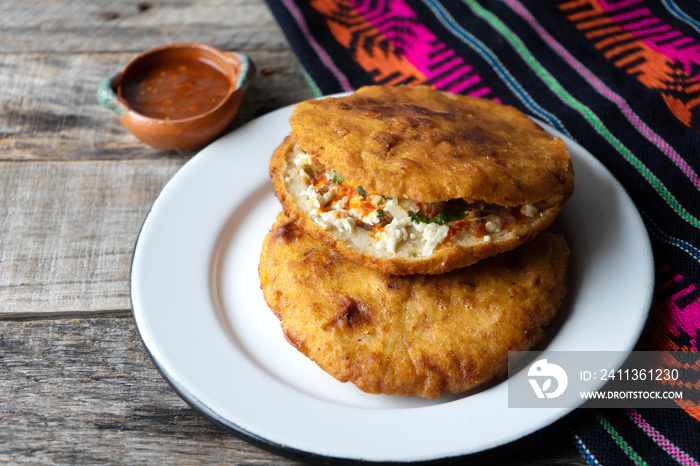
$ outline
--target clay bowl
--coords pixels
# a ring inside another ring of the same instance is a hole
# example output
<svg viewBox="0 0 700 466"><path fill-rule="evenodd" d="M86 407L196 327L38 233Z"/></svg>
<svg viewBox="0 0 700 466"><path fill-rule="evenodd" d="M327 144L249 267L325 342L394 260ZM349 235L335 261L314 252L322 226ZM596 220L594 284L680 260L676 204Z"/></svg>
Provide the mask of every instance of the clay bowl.
<svg viewBox="0 0 700 466"><path fill-rule="evenodd" d="M208 45L199 43L173 43L144 51L128 62L119 72L103 81L100 85L97 95L98 102L107 109L114 111L123 125L141 141L158 149L182 151L201 147L221 134L230 124L238 112L244 92L254 78L255 72L254 64L244 55L238 53L222 51ZM171 66L178 63L191 63L192 59L201 62L223 73L227 81L222 87L224 95L216 106L193 116L174 118L148 116L133 109L133 105L125 98L125 89L155 66Z"/></svg>

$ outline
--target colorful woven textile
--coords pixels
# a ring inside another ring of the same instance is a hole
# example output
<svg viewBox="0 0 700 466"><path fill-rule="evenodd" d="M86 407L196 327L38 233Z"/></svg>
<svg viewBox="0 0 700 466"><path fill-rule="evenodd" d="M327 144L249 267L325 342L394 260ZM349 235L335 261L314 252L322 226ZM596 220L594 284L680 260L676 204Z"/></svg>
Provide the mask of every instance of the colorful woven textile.
<svg viewBox="0 0 700 466"><path fill-rule="evenodd" d="M636 203L650 235L657 268L657 287L650 323L638 349L697 351L700 344L700 67L700 2L693 0L267 0L299 59L310 86L317 95L348 91L367 84L427 84L445 90L493 99L512 105L545 122L580 143L615 175ZM686 371L683 376L689 392L681 409L588 411L571 425L573 441L590 464L700 464L700 384L697 371Z"/></svg>

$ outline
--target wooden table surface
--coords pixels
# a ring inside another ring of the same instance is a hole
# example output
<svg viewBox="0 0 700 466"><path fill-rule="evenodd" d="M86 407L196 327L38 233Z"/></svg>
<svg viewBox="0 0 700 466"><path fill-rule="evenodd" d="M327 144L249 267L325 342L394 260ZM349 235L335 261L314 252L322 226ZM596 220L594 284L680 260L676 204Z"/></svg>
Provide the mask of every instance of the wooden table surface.
<svg viewBox="0 0 700 466"><path fill-rule="evenodd" d="M203 463L290 464L295 462L252 445L211 423L181 400L155 369L144 350L133 321L129 297L129 271L133 247L147 211L167 181L196 153L161 152L140 143L121 126L114 114L97 105L95 95L99 83L141 50L171 42L194 41L245 53L258 65L259 73L246 96L231 130L274 109L312 97L298 62L263 0L179 0L94 2L86 0L0 0L0 8L0 400L0 463L56 463L177 464ZM564 422L496 454L500 464L583 464Z"/></svg>

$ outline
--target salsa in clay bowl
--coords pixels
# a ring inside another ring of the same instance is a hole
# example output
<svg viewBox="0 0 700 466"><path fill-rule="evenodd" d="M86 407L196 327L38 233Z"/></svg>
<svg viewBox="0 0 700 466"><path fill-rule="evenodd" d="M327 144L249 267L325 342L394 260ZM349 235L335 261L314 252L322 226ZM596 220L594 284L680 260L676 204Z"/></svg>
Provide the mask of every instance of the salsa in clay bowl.
<svg viewBox="0 0 700 466"><path fill-rule="evenodd" d="M174 43L150 49L138 55L128 62L121 71L103 81L99 88L97 98L101 105L115 112L121 123L141 141L156 148L168 150L187 150L201 147L221 134L235 117L240 107L243 95L255 75L254 65L247 56L234 52L225 52L208 45L199 43Z"/></svg>

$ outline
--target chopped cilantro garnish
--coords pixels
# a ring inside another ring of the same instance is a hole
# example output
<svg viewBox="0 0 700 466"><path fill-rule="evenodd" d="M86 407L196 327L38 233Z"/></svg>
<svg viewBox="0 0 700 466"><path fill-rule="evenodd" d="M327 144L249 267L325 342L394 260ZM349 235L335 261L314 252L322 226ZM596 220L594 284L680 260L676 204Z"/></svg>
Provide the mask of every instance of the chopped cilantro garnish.
<svg viewBox="0 0 700 466"><path fill-rule="evenodd" d="M366 198L367 194L363 187L361 186L357 186L355 190L362 198Z"/></svg>
<svg viewBox="0 0 700 466"><path fill-rule="evenodd" d="M442 225L450 222L464 219L466 215L466 212L461 210L444 210L435 215L432 219L433 222Z"/></svg>
<svg viewBox="0 0 700 466"><path fill-rule="evenodd" d="M337 174L335 170L331 170L331 180L332 182L337 184L341 184L344 182L344 178L341 176Z"/></svg>
<svg viewBox="0 0 700 466"><path fill-rule="evenodd" d="M384 217L384 211L381 209L376 209L377 217L381 219L382 218Z"/></svg>
<svg viewBox="0 0 700 466"><path fill-rule="evenodd" d="M312 176L314 171L312 167L309 165L304 165L302 168L305 173L309 176Z"/></svg>
<svg viewBox="0 0 700 466"><path fill-rule="evenodd" d="M425 215L422 215L412 211L407 211L408 215L414 223L435 223L439 225L443 225L450 222L464 219L466 215L466 211L456 210L445 210L438 213L433 217L431 218Z"/></svg>
<svg viewBox="0 0 700 466"><path fill-rule="evenodd" d="M427 216L418 214L418 213L409 210L407 213L411 220L415 223L430 223L431 219Z"/></svg>

